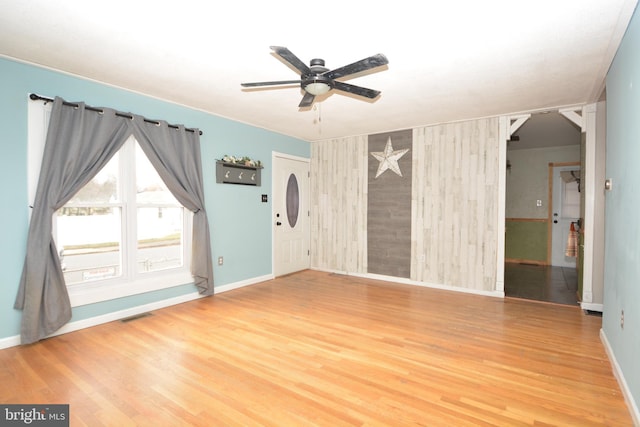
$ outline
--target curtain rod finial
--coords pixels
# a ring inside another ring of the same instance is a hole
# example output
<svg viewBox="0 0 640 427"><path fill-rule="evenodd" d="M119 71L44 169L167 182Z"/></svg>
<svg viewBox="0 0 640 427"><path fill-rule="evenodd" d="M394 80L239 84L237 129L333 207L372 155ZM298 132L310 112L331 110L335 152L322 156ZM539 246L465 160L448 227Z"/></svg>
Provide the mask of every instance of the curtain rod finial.
<svg viewBox="0 0 640 427"><path fill-rule="evenodd" d="M41 96L35 93L30 93L29 96L30 99L34 101L40 100L44 101L45 104L49 102L53 102L53 99Z"/></svg>

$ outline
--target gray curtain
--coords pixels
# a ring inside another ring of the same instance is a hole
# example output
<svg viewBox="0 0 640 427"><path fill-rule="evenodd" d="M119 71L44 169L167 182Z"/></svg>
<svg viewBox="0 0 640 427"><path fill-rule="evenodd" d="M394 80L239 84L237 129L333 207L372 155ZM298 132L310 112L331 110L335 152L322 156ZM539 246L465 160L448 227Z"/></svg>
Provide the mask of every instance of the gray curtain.
<svg viewBox="0 0 640 427"><path fill-rule="evenodd" d="M206 295L210 295L214 293L212 259L210 241L210 232L204 202L204 195L199 136L199 132L193 132L185 131L184 127L180 126L176 129L169 127L165 121L157 124L147 122L141 117L135 116L131 122L135 138L166 185L177 200L186 208L193 212L192 254L191 272L200 293Z"/></svg>
<svg viewBox="0 0 640 427"><path fill-rule="evenodd" d="M56 97L53 104L36 195L29 229L25 261L14 308L22 310L21 343L28 344L44 338L57 330L71 319L71 306L52 232L52 220L54 213L66 203L103 168L133 132L166 184L178 200L187 208L194 211L194 237L192 271L201 294L213 294L213 280L208 223L204 209L199 140L199 133L169 128L164 122L159 125L145 123L142 117L135 116L133 120L118 116L114 110L105 108L99 113L89 110L80 102L77 107L65 105L61 98Z"/></svg>
<svg viewBox="0 0 640 427"><path fill-rule="evenodd" d="M14 307L23 311L21 327L21 343L26 344L40 340L58 329L71 319L71 307L56 247L52 234L52 218L55 212L67 202L104 167L131 134L127 121L116 115L114 110L106 109L100 114L86 109L82 102L76 108L63 105L63 99L56 98L53 104L28 235L26 258Z"/></svg>

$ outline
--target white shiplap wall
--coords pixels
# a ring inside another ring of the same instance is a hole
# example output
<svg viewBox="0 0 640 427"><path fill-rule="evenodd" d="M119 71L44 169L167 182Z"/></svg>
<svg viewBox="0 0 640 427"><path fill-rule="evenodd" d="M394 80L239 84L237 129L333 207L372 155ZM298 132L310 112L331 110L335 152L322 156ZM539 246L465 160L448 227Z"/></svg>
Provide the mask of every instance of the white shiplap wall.
<svg viewBox="0 0 640 427"><path fill-rule="evenodd" d="M367 272L367 194L368 136L359 136L312 143L311 174L311 266L316 269L363 274Z"/></svg>
<svg viewBox="0 0 640 427"><path fill-rule="evenodd" d="M412 241L411 280L437 286L456 287L484 291L494 291L496 280L498 185L498 118L489 118L413 129L412 171ZM311 175L311 267L322 270L362 274L367 274L367 170L368 158L367 135L312 143Z"/></svg>
<svg viewBox="0 0 640 427"><path fill-rule="evenodd" d="M496 267L498 188L498 118L492 118L413 129L412 259L411 278L420 282L487 291L493 290L496 282Z"/></svg>

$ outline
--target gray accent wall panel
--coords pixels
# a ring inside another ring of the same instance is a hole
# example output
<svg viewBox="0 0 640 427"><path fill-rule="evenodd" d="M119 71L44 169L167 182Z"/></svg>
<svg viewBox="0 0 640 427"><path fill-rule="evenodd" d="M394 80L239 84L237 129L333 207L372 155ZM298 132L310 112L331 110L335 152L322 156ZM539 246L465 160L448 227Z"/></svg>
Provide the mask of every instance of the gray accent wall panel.
<svg viewBox="0 0 640 427"><path fill-rule="evenodd" d="M370 135L368 143L368 190L367 225L368 273L397 277L409 278L411 271L411 213L412 193L411 189L412 175L412 130ZM392 154L387 160L392 166L376 177L381 161L372 155L372 153ZM410 150L400 156L402 150ZM395 169L396 162L399 169Z"/></svg>

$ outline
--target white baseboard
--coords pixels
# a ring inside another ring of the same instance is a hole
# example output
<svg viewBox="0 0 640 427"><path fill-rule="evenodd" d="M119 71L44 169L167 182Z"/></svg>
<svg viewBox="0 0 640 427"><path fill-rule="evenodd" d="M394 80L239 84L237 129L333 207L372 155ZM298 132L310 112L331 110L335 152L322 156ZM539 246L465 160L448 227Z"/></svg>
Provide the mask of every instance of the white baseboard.
<svg viewBox="0 0 640 427"><path fill-rule="evenodd" d="M404 278L366 273L359 273L313 268L313 270L336 274L350 275L351 276L383 281L431 288L435 289L467 293L478 295L488 296L501 298L505 297L504 291L489 291L458 287L447 285L416 281Z"/></svg>
<svg viewBox="0 0 640 427"><path fill-rule="evenodd" d="M20 335L15 335L17 336L13 336L0 339L0 350L7 348L16 346L20 344Z"/></svg>
<svg viewBox="0 0 640 427"><path fill-rule="evenodd" d="M56 336L98 325L152 311L194 300L205 297L196 291L176 297L138 306L85 319L71 322L63 326L57 331L48 337ZM271 274L225 285L214 288L214 294L228 291L272 279L275 277ZM3 349L20 345L20 335L13 336L0 339L0 349Z"/></svg>
<svg viewBox="0 0 640 427"><path fill-rule="evenodd" d="M273 274L265 275L249 279L224 285L218 287L214 287L214 294L225 292L247 286L274 279L275 276Z"/></svg>
<svg viewBox="0 0 640 427"><path fill-rule="evenodd" d="M592 311L603 312L603 304L593 303L589 303L581 302L580 305L581 309L586 310Z"/></svg>
<svg viewBox="0 0 640 427"><path fill-rule="evenodd" d="M616 378L620 387L626 403L630 411L633 422L635 426L640 426L640 412L637 404L634 400L633 396L626 382L625 378L617 361L603 329L600 329L600 337L608 357L611 363L614 375Z"/></svg>

